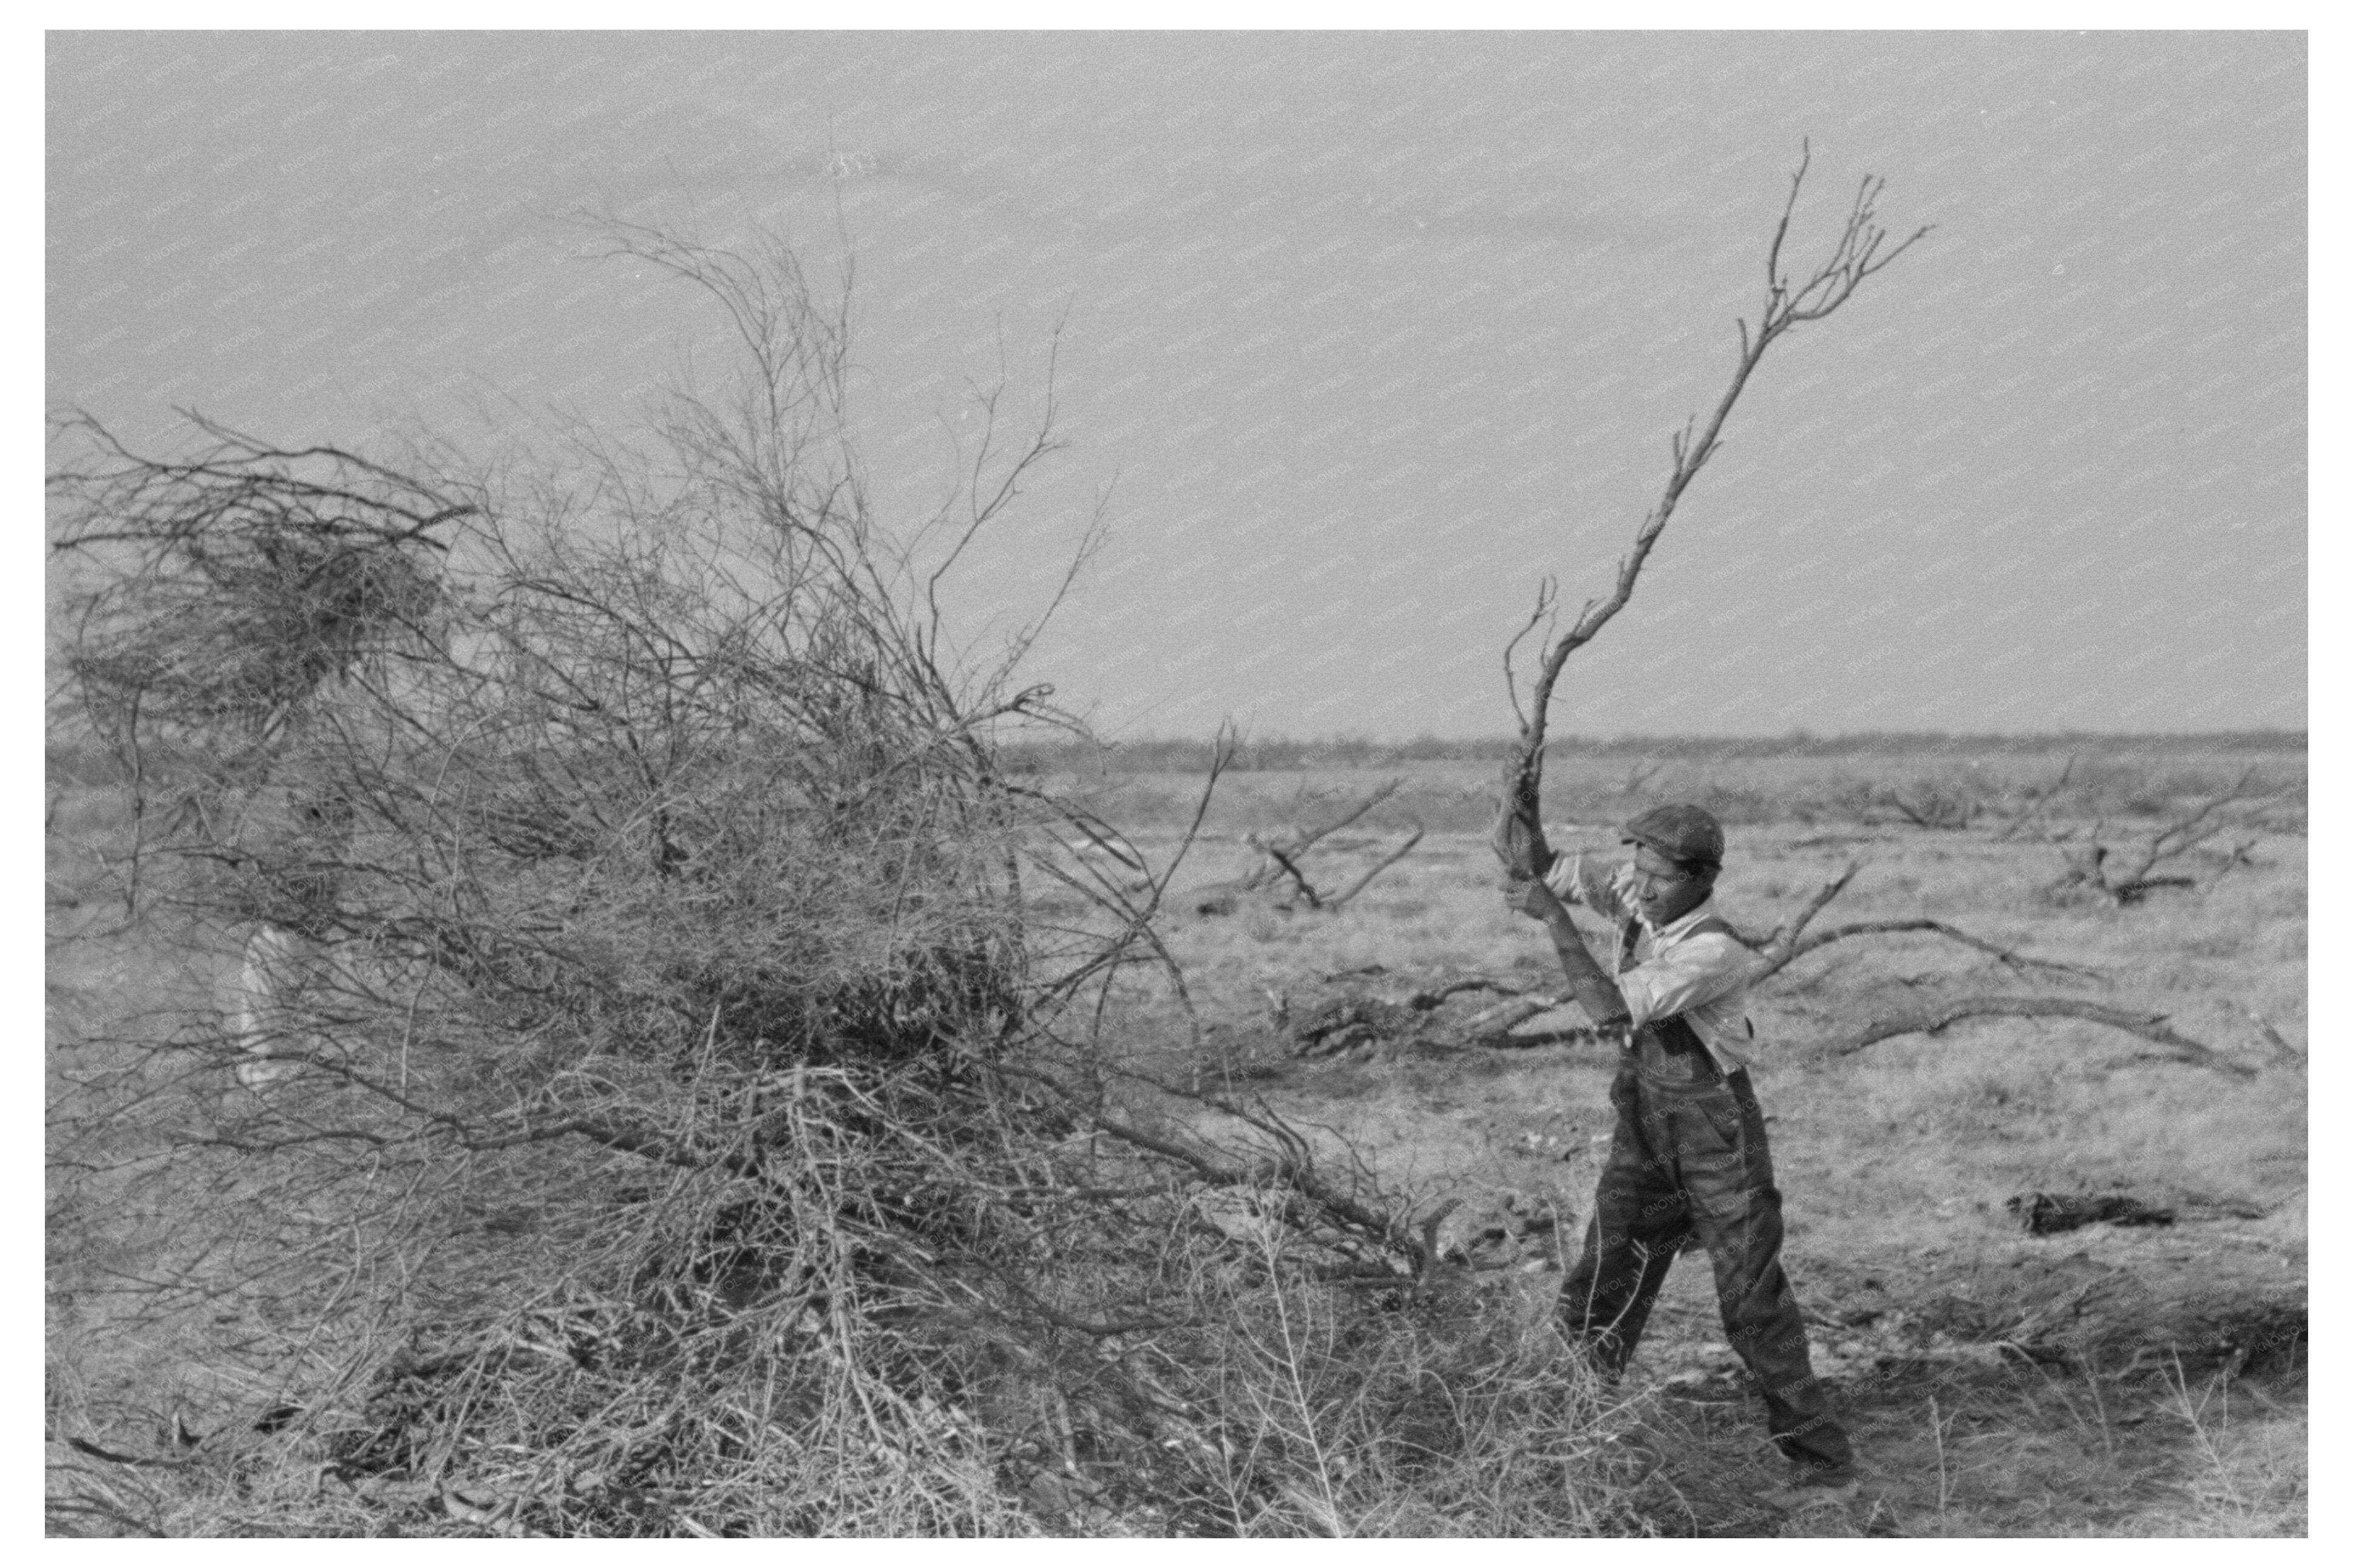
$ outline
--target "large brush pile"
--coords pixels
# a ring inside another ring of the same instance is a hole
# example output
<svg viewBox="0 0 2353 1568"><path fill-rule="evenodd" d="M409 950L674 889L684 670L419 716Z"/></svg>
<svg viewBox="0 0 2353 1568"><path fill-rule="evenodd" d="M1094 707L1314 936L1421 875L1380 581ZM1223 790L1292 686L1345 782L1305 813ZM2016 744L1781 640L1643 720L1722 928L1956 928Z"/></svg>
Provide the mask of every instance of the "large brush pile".
<svg viewBox="0 0 2353 1568"><path fill-rule="evenodd" d="M157 1323L235 1302L268 1325L236 1352L256 1397L300 1405L333 1464L355 1476L455 1474L478 1443L524 1443L566 1501L557 1526L625 1528L643 1511L616 1503L658 1474L710 1487L732 1455L774 1489L759 1432L810 1432L849 1409L867 1436L844 1477L872 1475L871 1447L921 1415L937 1376L844 1340L906 1311L910 1258L988 1250L989 1225L961 1188L1010 1152L975 1069L1024 1026L1028 980L1011 868L1018 826L969 731L971 695L900 639L889 602L837 579L831 594L747 592L803 566L789 531L694 530L695 489L596 539L518 525L486 491L401 477L343 453L281 453L224 436L214 451L174 466L122 455L78 478L78 543L110 559L69 662L82 706L133 781L138 901L164 941L230 959L225 1006L187 1013L66 1132L142 1152L112 1198L180 1218L136 1308ZM795 1484L804 1528L952 1528L954 1512L884 1520L837 1497ZM1032 1110L1020 1142L1051 1133Z"/></svg>
<svg viewBox="0 0 2353 1568"><path fill-rule="evenodd" d="M673 407L664 465L632 468L587 452L571 486L464 479L423 459L398 470L333 448L285 451L219 429L189 458L137 457L88 425L55 489L82 593L60 662L71 716L111 754L129 815L117 889L157 954L220 976L223 998L130 1026L52 1110L53 1250L99 1337L182 1345L207 1389L202 1445L154 1466L66 1469L52 1512L61 1528L625 1534L964 1533L1060 1528L1244 1531L1591 1527L1601 1466L1589 1390L1555 1374L1551 1339L1506 1297L1442 1291L1396 1205L1320 1166L1305 1141L1263 1109L1227 1105L1223 1147L1137 1110L1098 1033L1108 986L1153 951L1151 905L1109 885L1062 931L1035 925L1022 878L1061 874L1029 855L1038 800L999 776L991 736L1048 710L1010 679L1028 632L994 665L956 658L936 607L938 577L1053 445L981 446L970 513L941 537L892 538L871 520L842 405L847 340L782 252L765 268L638 233L627 246L720 299L744 333L754 373L736 403ZM135 1389L52 1411L103 1465L148 1420ZM1258 1192L1256 1240L1204 1220L1203 1193ZM104 1215L105 1268L76 1226Z"/></svg>

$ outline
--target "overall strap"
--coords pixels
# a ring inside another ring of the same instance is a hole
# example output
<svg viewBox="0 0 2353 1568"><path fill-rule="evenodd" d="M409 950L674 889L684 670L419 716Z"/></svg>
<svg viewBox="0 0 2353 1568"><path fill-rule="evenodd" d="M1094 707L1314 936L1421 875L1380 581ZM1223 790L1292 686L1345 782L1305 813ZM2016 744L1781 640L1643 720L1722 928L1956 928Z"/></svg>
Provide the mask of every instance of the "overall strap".
<svg viewBox="0 0 2353 1568"><path fill-rule="evenodd" d="M1720 1082L1725 1075L1712 1054L1683 1016L1655 1019L1633 1031L1630 1042L1636 1055L1637 1065L1653 1076L1668 1079Z"/></svg>
<svg viewBox="0 0 2353 1568"><path fill-rule="evenodd" d="M1689 1023L1680 1016L1656 1019L1634 1031L1629 1042L1635 1053L1638 1067L1662 1079L1713 1083L1724 1081L1723 1069ZM1725 919L1712 913L1694 924L1684 935L1722 934L1739 942L1738 935ZM1631 958L1637 924L1630 921L1626 928L1621 958Z"/></svg>

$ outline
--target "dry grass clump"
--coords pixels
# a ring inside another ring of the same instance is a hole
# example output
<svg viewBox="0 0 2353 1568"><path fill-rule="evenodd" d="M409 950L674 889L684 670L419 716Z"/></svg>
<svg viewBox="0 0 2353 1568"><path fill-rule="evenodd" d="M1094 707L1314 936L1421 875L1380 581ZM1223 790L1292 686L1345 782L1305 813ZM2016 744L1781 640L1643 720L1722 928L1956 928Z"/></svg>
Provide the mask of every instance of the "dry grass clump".
<svg viewBox="0 0 2353 1568"><path fill-rule="evenodd" d="M1597 1535L1643 1531L1627 1497L1637 1474L1630 1413L1565 1350L1545 1321L1549 1300L1533 1302L1507 1286L1369 1303L1269 1282L1234 1302L1223 1316L1233 1329L1216 1337L1212 1389L1229 1417L1218 1440L1217 1492L1201 1500L1209 1524L1238 1534L1380 1535Z"/></svg>

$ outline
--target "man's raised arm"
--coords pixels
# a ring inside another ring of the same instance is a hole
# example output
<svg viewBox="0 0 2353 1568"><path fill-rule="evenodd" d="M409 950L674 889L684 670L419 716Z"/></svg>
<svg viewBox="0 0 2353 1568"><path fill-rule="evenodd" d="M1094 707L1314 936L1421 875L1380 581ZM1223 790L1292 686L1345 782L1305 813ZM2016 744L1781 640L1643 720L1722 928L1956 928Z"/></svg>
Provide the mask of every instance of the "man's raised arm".
<svg viewBox="0 0 2353 1568"><path fill-rule="evenodd" d="M1563 968L1572 997L1597 1026L1625 1022L1630 1017L1620 988L1592 956L1549 879L1538 881L1512 880L1506 889L1513 908L1544 921Z"/></svg>

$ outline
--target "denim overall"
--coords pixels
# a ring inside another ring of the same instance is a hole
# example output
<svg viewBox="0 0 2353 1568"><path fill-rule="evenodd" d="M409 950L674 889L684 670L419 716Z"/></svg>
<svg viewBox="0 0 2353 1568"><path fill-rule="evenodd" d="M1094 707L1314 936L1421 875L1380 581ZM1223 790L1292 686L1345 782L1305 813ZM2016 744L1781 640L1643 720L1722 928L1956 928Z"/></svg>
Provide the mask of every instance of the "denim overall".
<svg viewBox="0 0 2353 1568"><path fill-rule="evenodd" d="M1726 1077L1687 1022L1672 1016L1633 1029L1609 1092L1618 1118L1580 1258L1563 1282L1561 1307L1565 1327L1607 1376L1618 1375L1631 1354L1676 1252L1695 1236L1712 1259L1726 1341L1748 1369L1767 1405L1768 1430L1785 1456L1803 1465L1841 1471L1853 1463L1851 1445L1810 1366L1808 1342L1797 1302L1780 1265L1781 1217L1762 1115L1744 1068ZM1630 921L1623 932L1620 970L1631 957L1638 929ZM1700 921L1694 932L1730 929L1713 919Z"/></svg>

